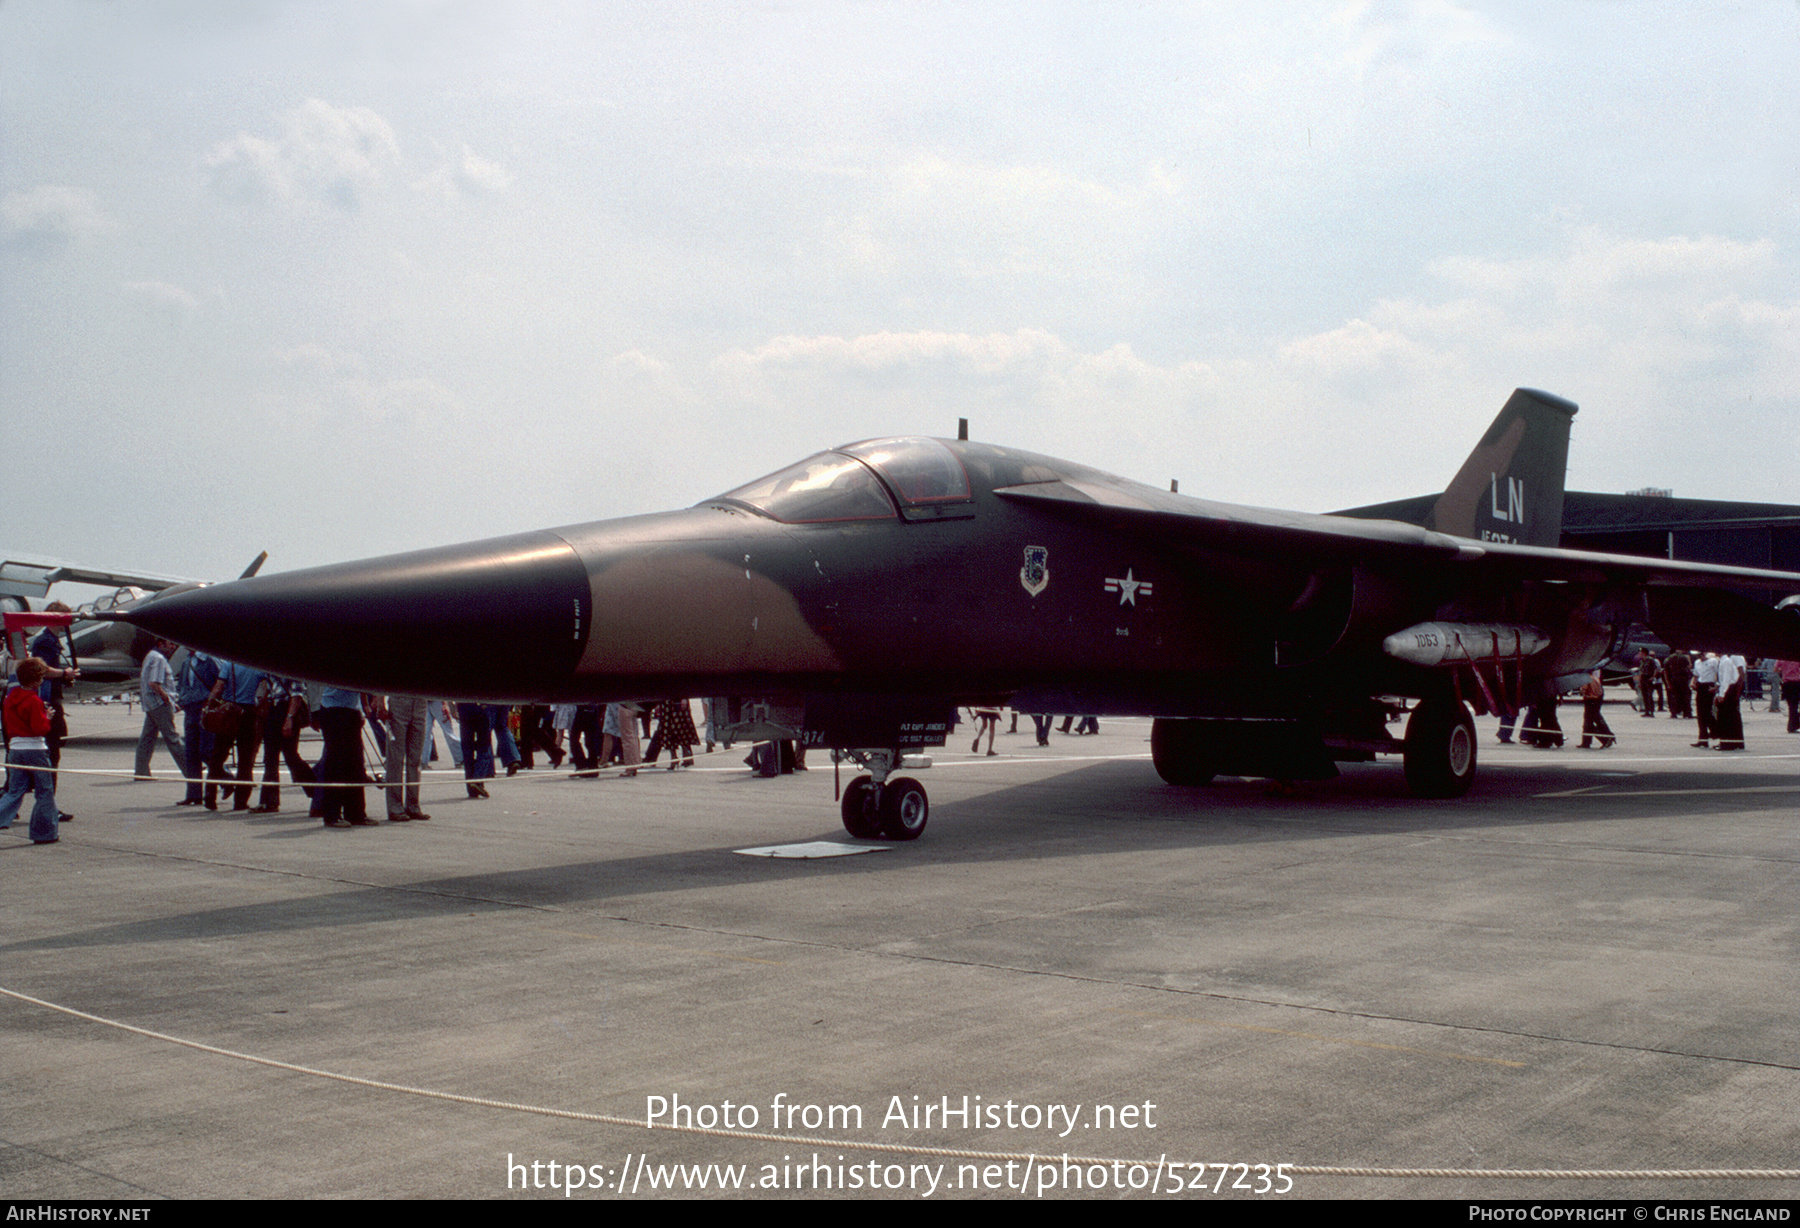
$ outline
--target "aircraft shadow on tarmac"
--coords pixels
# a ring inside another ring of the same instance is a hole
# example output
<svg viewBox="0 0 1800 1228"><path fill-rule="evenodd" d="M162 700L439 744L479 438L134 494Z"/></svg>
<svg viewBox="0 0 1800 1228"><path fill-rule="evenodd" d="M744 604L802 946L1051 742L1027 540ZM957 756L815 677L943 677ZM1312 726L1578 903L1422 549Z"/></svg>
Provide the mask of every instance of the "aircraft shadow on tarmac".
<svg viewBox="0 0 1800 1228"><path fill-rule="evenodd" d="M1196 851L1254 843L1328 840L1361 835L1423 835L1493 829L1497 824L1568 825L1580 844L1579 824L1607 824L1606 847L1630 847L1615 824L1634 818L1675 819L1710 828L1747 812L1767 811L1772 793L1800 790L1800 771L1729 774L1675 768L1637 771L1580 760L1580 766L1546 752L1543 762L1498 766L1472 794L1451 804L1408 799L1400 774L1387 767L1349 768L1338 780L1302 785L1296 795L1273 795L1267 781L1230 778L1196 789L1165 786L1140 762L1102 762L940 804L932 841L901 845L886 853L808 861L735 856L736 843L638 856L422 880L260 904L205 909L0 946L2 953L344 928L454 914L524 908L570 909L650 894L789 883L826 876L847 878L1003 861L1048 861L1135 852ZM355 834L294 827L291 820L270 822L269 839L302 834L355 839ZM841 838L835 826L820 822L814 830L794 830L788 842Z"/></svg>

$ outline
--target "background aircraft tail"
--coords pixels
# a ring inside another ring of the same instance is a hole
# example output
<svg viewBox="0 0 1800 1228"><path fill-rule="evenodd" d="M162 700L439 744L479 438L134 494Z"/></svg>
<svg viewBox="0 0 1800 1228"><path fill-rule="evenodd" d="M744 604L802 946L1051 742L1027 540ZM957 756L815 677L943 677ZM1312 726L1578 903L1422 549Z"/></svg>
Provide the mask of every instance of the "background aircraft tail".
<svg viewBox="0 0 1800 1228"><path fill-rule="evenodd" d="M1495 540L1536 546L1559 547L1570 428L1576 404L1537 390L1517 388L1428 515L1424 526L1443 533L1479 540Z"/></svg>

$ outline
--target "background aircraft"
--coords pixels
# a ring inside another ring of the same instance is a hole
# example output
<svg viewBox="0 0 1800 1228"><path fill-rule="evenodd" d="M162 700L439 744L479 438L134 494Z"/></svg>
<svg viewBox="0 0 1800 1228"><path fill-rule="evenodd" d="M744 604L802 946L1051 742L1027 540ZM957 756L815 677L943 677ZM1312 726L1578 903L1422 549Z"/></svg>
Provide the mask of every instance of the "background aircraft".
<svg viewBox="0 0 1800 1228"><path fill-rule="evenodd" d="M869 768L843 794L844 825L856 836L917 837L929 813L924 788L896 772L904 751L943 743L956 705L1008 703L1024 711L1152 716L1154 766L1173 785L1200 785L1218 774L1328 778L1338 763L1400 753L1414 793L1447 798L1467 791L1476 769L1472 715L1554 693L1607 656L1634 622L1653 626L1664 639L1757 655L1800 656L1800 622L1731 588L1800 592L1800 575L1558 549L1572 403L1522 388L1507 403L1422 526L1244 507L1182 496L1045 456L959 440L884 438L834 449L683 511L564 528L224 584L140 603L121 617L172 639L272 670L363 689L493 701L597 700L722 695L741 736L788 737L843 750ZM1416 699L1402 740L1388 732L1394 697Z"/></svg>
<svg viewBox="0 0 1800 1228"><path fill-rule="evenodd" d="M94 695L136 691L143 659L156 638L149 632L100 615L120 614L159 594L186 592L211 582L57 562L0 560L0 613L32 613L32 598L45 598L51 586L61 582L109 586L112 590L74 608L74 618L63 632L65 652L72 652L72 663L81 670L81 680L65 688L67 698L81 700ZM11 674L13 660L26 654L37 627L20 637L11 628L0 646L0 679ZM238 577L244 580L255 575L268 557L265 550Z"/></svg>

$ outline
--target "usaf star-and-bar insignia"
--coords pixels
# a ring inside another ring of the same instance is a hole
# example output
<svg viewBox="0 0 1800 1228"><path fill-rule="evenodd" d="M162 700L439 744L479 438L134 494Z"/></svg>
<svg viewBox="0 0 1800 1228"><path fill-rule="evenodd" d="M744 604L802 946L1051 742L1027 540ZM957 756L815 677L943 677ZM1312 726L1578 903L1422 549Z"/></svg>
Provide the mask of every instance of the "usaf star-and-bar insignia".
<svg viewBox="0 0 1800 1228"><path fill-rule="evenodd" d="M1026 592L1033 597L1037 596L1047 587L1049 576L1047 564L1048 552L1046 547L1034 545L1024 547L1024 562L1019 574L1020 583Z"/></svg>
<svg viewBox="0 0 1800 1228"><path fill-rule="evenodd" d="M1148 597L1153 595L1153 582L1135 580L1133 568L1128 568L1125 578L1105 578L1104 590L1109 593L1117 592L1120 596L1119 604L1136 606L1136 600L1138 596Z"/></svg>

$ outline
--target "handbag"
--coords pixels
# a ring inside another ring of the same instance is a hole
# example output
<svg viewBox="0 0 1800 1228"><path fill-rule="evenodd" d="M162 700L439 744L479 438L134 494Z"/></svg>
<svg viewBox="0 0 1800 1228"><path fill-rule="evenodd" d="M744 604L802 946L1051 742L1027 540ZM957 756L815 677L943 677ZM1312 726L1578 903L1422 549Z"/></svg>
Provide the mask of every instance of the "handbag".
<svg viewBox="0 0 1800 1228"><path fill-rule="evenodd" d="M244 706L233 701L220 698L209 698L202 711L201 724L206 731L227 739L235 738L245 714ZM230 669L230 677L235 680L235 664Z"/></svg>
<svg viewBox="0 0 1800 1228"><path fill-rule="evenodd" d="M203 709L201 723L207 732L228 738L235 737L245 713L244 706L228 700L208 700Z"/></svg>

